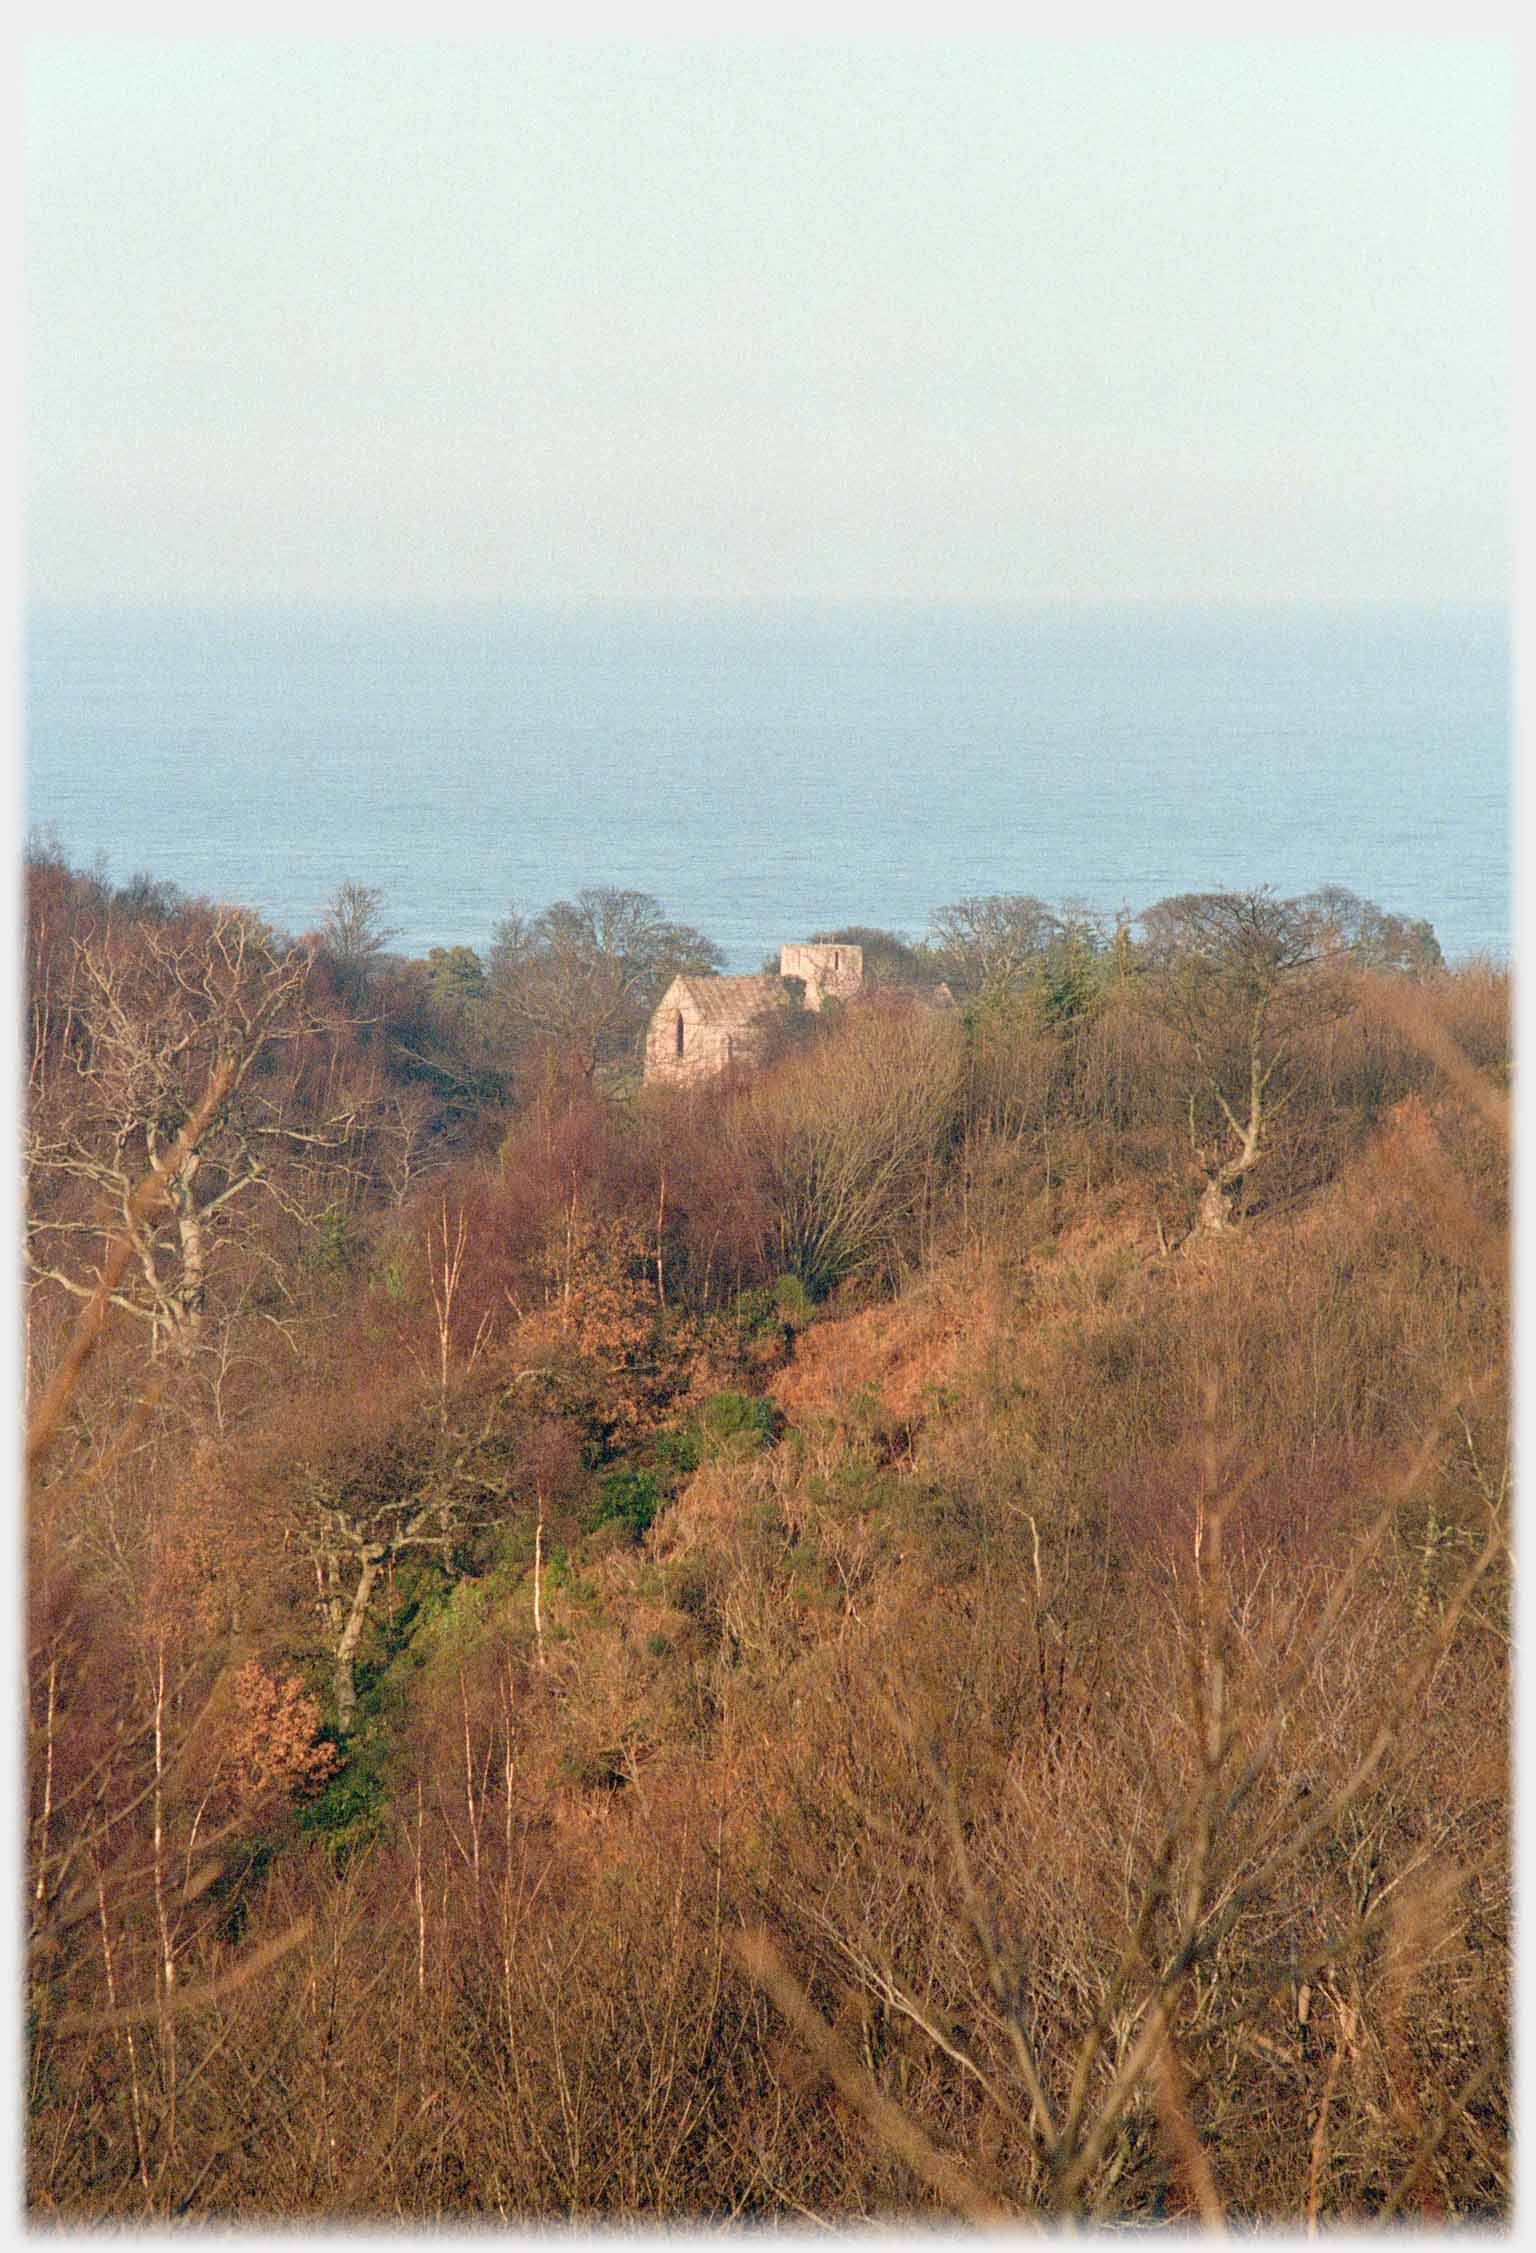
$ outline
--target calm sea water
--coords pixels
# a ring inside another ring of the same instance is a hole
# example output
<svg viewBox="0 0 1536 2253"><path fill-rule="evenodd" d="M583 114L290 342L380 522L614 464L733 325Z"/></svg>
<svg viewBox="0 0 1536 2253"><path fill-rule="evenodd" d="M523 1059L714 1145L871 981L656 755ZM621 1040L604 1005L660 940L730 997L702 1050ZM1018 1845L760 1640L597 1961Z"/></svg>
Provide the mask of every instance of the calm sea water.
<svg viewBox="0 0 1536 2253"><path fill-rule="evenodd" d="M259 909L293 932L312 928L343 879L380 886L402 950L487 942L498 919L597 883L645 889L721 943L732 969L752 968L783 939L854 921L920 934L934 909L968 892L1016 891L1134 911L1173 891L1273 884L1288 893L1332 881L1435 924L1448 956L1509 949L1509 651L1506 613L1491 608L941 612L837 608L710 614L291 607L158 609L36 609L27 631L28 814L82 863L101 855L118 881L141 869Z"/></svg>

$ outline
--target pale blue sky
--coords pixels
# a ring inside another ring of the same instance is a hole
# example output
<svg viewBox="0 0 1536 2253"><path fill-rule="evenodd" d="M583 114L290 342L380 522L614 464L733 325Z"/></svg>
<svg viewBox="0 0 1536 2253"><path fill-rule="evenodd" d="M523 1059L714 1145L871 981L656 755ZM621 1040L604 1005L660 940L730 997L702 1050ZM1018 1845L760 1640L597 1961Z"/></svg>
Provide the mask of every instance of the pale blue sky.
<svg viewBox="0 0 1536 2253"><path fill-rule="evenodd" d="M356 594L394 597L1095 599L1502 598L1507 576L1511 63L1502 43L1362 38L1265 42L496 42L42 39L27 70L29 584L38 595Z"/></svg>

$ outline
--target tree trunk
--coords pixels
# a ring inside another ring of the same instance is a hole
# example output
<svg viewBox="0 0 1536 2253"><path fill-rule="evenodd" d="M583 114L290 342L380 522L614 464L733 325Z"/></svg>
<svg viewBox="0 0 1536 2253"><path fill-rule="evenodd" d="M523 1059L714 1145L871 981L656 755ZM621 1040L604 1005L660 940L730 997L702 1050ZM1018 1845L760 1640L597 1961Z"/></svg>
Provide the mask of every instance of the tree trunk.
<svg viewBox="0 0 1536 2253"><path fill-rule="evenodd" d="M1257 1013L1250 1044L1248 1113L1246 1122L1240 1122L1218 1091L1218 1101L1240 1146L1236 1154L1220 1165L1202 1192L1196 1220L1196 1234L1220 1232L1233 1225L1229 1198L1261 1156L1263 1131L1266 1122L1265 1089L1275 1065L1263 1066L1259 1045L1262 1016Z"/></svg>
<svg viewBox="0 0 1536 2253"><path fill-rule="evenodd" d="M542 1576L542 1555L544 1520L541 1495L536 1527L533 1590L533 1613L538 1661L542 1669L544 1662L544 1649L541 1596Z"/></svg>
<svg viewBox="0 0 1536 2253"><path fill-rule="evenodd" d="M1219 1172L1209 1179L1199 1201L1196 1222L1196 1233L1204 1234L1222 1231L1231 1226L1231 1216L1224 1173Z"/></svg>
<svg viewBox="0 0 1536 2253"><path fill-rule="evenodd" d="M366 1617L368 1603L385 1553L381 1547L363 1550L360 1577L337 1649L334 1668L334 1686L338 1727L344 1735L350 1730L356 1706L354 1656Z"/></svg>
<svg viewBox="0 0 1536 2253"><path fill-rule="evenodd" d="M178 1232L181 1255L181 1279L177 1299L177 1343L182 1355L190 1355L198 1342L206 1306L206 1248L200 1218L189 1187L176 1199Z"/></svg>

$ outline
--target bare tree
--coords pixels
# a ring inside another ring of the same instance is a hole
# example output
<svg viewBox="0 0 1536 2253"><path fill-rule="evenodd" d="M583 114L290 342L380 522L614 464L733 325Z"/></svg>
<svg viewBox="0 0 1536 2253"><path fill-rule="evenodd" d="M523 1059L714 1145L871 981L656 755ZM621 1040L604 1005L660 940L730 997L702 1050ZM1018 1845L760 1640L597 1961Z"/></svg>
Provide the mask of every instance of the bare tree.
<svg viewBox="0 0 1536 2253"><path fill-rule="evenodd" d="M375 962L398 933L383 922L383 890L348 880L341 884L327 907L320 932L321 945L343 991L354 1000L362 997Z"/></svg>
<svg viewBox="0 0 1536 2253"><path fill-rule="evenodd" d="M1310 892L1298 904L1313 917L1328 947L1347 955L1357 967L1397 971L1416 976L1444 968L1443 953L1431 923L1387 911L1340 885L1323 885Z"/></svg>
<svg viewBox="0 0 1536 2253"><path fill-rule="evenodd" d="M556 1044L589 1078L599 1065L631 1051L666 986L677 974L717 972L724 959L713 943L694 928L670 920L650 894L605 887L581 890L574 900L558 901L529 921L512 914L497 928L490 961L492 998L515 1024Z"/></svg>
<svg viewBox="0 0 1536 2253"><path fill-rule="evenodd" d="M1011 989L1039 968L1049 951L1061 941L1065 931L1061 920L1043 901L1028 895L968 896L934 913L932 942L956 983L971 994L988 995Z"/></svg>
<svg viewBox="0 0 1536 2253"><path fill-rule="evenodd" d="M1195 1226L1202 1234L1230 1226L1235 1198L1271 1146L1275 1123L1297 1089L1289 1070L1301 1032L1342 1011L1346 994L1337 972L1340 959L1313 909L1304 901L1279 899L1263 888L1240 893L1185 894L1164 900L1143 914L1143 994L1148 1004L1184 1039L1195 1068L1196 1084L1189 1096L1191 1137L1206 1175ZM1206 1140L1196 1119L1203 1108Z"/></svg>
<svg viewBox="0 0 1536 2253"><path fill-rule="evenodd" d="M148 1325L154 1351L190 1354L203 1329L215 1270L240 1216L263 1197L296 1212L322 1197L362 1131L362 1097L339 1078L308 994L311 952L284 944L251 916L224 908L167 922L101 929L74 942L70 972L70 1045L64 1069L56 1069L28 1124L28 1263L37 1282L89 1302L114 1241L129 1248L110 1303ZM182 1135L205 1090L218 1086L218 1103L189 1144ZM161 1184L152 1204L136 1194L147 1175Z"/></svg>
<svg viewBox="0 0 1536 2253"><path fill-rule="evenodd" d="M510 1444L514 1430L505 1389L458 1394L452 1416L446 1394L422 1396L385 1427L349 1431L345 1404L339 1404L335 1430L289 1466L289 1517L295 1542L313 1567L317 1602L331 1641L333 1691L339 1728L348 1731L356 1714L356 1656L382 1576L396 1559L415 1554L451 1568L457 1551L498 1506L507 1507L515 1473Z"/></svg>
<svg viewBox="0 0 1536 2253"><path fill-rule="evenodd" d="M958 1116L964 1072L963 1031L954 1015L899 1006L863 1011L834 1040L760 1083L734 1123L764 1179L782 1263L816 1293L889 1254L916 1229L933 1196L944 1143Z"/></svg>

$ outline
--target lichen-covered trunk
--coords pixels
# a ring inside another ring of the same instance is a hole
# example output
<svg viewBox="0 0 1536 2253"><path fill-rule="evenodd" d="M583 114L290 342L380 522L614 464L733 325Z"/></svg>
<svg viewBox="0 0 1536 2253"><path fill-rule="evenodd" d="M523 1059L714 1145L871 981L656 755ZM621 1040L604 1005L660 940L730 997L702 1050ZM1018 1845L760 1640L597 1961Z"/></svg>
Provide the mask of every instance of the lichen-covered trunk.
<svg viewBox="0 0 1536 2253"><path fill-rule="evenodd" d="M1201 1195L1197 1210L1196 1233L1205 1234L1225 1230L1231 1226L1231 1215L1227 1185L1222 1172L1209 1179Z"/></svg>
<svg viewBox="0 0 1536 2253"><path fill-rule="evenodd" d="M179 1286L173 1302L173 1333L178 1351L185 1357L190 1357L198 1342L204 1323L207 1283L207 1250L200 1216L191 1195L176 1199L177 1223L181 1265Z"/></svg>

